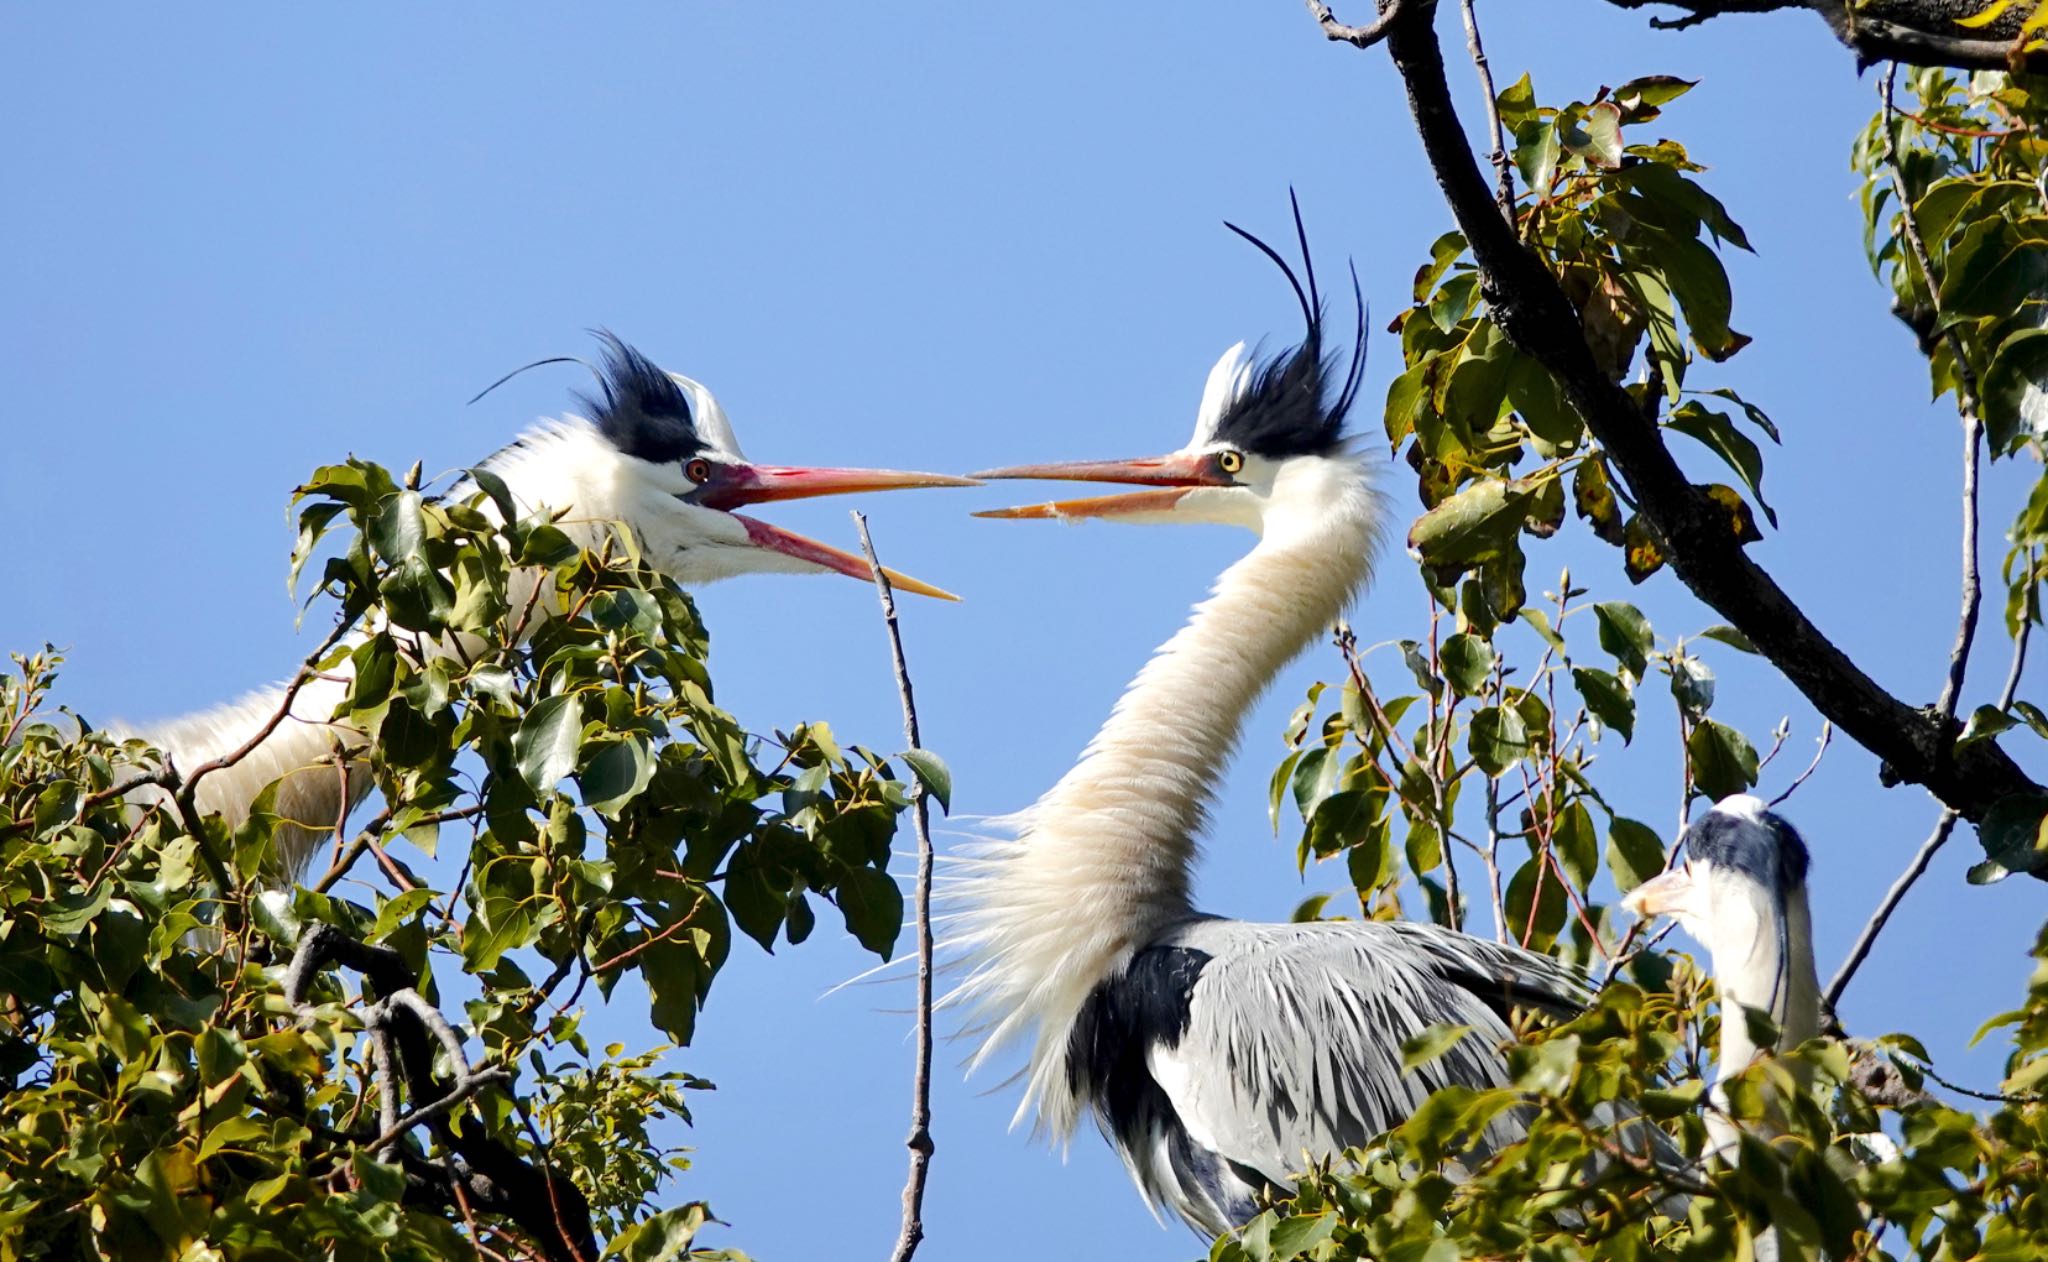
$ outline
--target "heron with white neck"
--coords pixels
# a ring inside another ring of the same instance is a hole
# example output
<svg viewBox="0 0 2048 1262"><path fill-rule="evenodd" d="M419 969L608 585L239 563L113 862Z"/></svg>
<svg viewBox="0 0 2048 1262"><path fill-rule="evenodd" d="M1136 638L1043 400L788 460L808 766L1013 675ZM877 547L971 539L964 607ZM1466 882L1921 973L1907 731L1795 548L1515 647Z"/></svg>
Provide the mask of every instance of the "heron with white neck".
<svg viewBox="0 0 2048 1262"><path fill-rule="evenodd" d="M1385 520L1370 470L1343 432L1363 377L1365 332L1363 301L1349 347L1332 345L1297 209L1305 282L1274 250L1238 229L1287 274L1307 328L1300 343L1262 359L1235 345L1211 369L1188 444L1149 459L1017 466L976 475L1140 484L1137 492L983 513L989 517L1226 524L1250 528L1259 538L1138 674L1074 767L1015 821L1016 836L988 843L964 865L953 941L967 970L952 1000L969 1010L982 1038L976 1065L1014 1042L1029 1049L1018 1116L1062 1144L1090 1112L1147 1199L1210 1238L1248 1221L1260 1192L1287 1188L1290 1173L1398 1125L1438 1086L1503 1084L1513 1008L1576 1012L1590 992L1576 969L1542 955L1428 924L1374 921L1260 925L1203 914L1192 903L1193 868L1206 814L1249 711L1280 670L1323 636L1367 584ZM1475 1031L1437 1059L1404 1073L1402 1043L1438 1023L1468 1024ZM1504 1113L1476 1143L1483 1150L1513 1141L1520 1123Z"/></svg>

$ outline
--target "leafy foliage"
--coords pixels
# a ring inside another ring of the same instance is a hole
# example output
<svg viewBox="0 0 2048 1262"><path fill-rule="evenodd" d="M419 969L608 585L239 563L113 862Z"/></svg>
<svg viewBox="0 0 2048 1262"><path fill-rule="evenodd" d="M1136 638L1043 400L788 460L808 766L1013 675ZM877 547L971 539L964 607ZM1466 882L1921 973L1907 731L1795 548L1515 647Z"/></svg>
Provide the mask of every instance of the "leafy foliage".
<svg viewBox="0 0 2048 1262"><path fill-rule="evenodd" d="M1750 791L1768 774L1789 730L1781 723L1764 751L1716 710L1716 662L1756 649L1734 628L1663 639L1635 603L1600 597L1562 573L1553 590L1533 594L1524 581L1528 550L1561 529L1567 505L1638 584L1665 564L1663 550L1556 384L1496 331L1462 236L1440 237L1417 272L1412 306L1397 319L1406 369L1388 391L1385 435L1416 476L1417 516L1407 538L1431 598L1428 621L1414 636L1364 649L1339 629L1344 673L1309 689L1270 787L1273 824L1292 806L1302 822L1296 863L1342 862L1361 916L1415 915L1567 958L1606 983L1593 1009L1549 1028L1528 1016L1505 1048L1513 1083L1497 1090L1448 1089L1367 1147L1313 1167L1240 1234L1216 1241L1214 1260L1755 1257L1767 1230L1785 1257L2035 1257L2048 1244L2037 1188L2048 1081L2048 930L2035 954L2041 963L2024 1006L1989 1023L2015 1034L2006 1082L1989 1117L1944 1106L1926 1091L1925 1050L1911 1037L1825 1038L1742 1070L1719 1102L1705 1092L1718 1028L1712 983L1690 961L1647 945L1613 898L1677 861L1676 839L1619 812L1601 790L1615 775L1641 777L1628 748L1652 724L1675 723L1684 753L1681 803ZM1540 105L1526 76L1498 97L1522 188L1511 217L1523 242L1564 284L1594 355L1671 443L1726 466L1734 485L1708 487L1745 543L1777 515L1764 496L1763 440L1776 443L1777 425L1729 386L1698 387L1699 358L1718 364L1741 352L1719 249L1747 249L1742 228L1698 181L1704 171L1678 142L1639 138L1692 85L1669 77L1635 80L1556 109ZM2043 432L2026 419L2048 385L2048 353L2035 350L2048 258L2035 85L1986 74L1965 88L1938 72L1915 72L1922 109L1902 131L1921 232L1937 242L1940 302L1926 338L1936 389L1970 388L1935 330L1955 329L1983 387L1994 450L2040 456ZM1888 176L1877 123L1859 146L1874 258L1908 314L1935 309L1885 212ZM1984 823L1991 860L1973 880L2048 865L2048 801L2013 800ZM2038 620L2041 544L2048 543L2048 481L2014 527L2008 618L2012 630ZM2048 737L2031 703L1984 707L1957 734L1962 743L1996 739L2027 726ZM1466 1141L1505 1110L1522 1116L1526 1138L1475 1160ZM1705 1119L1720 1109L1743 1128L1735 1162L1710 1160ZM1471 1035L1443 1026L1402 1048L1409 1069ZM1413 683L1377 692L1366 668L1375 652L1397 653ZM1304 902L1297 919L1333 915L1328 897Z"/></svg>
<svg viewBox="0 0 2048 1262"><path fill-rule="evenodd" d="M236 830L193 808L192 787L146 746L62 721L47 709L58 656L21 657L0 680L0 1219L0 1256L446 1258L487 1246L510 1256L562 1256L554 1179L564 1177L620 1257L674 1257L710 1217L701 1204L654 1213L669 1176L689 1163L651 1137L654 1121L688 1115L683 1092L710 1085L667 1067L661 1053L590 1052L577 1006L590 982L606 998L623 985L675 1044L687 1043L737 927L766 947L809 937L822 902L869 948L886 957L899 932L903 903L885 868L907 789L886 761L811 723L764 741L715 704L706 664L708 637L688 596L645 566L622 528L586 550L545 514L522 515L488 472L434 500L375 465L354 461L321 469L302 489L295 576L334 525L354 527L324 564L317 592L340 609L334 636L301 675L345 668L352 681L335 721L370 739L357 773L373 776L384 809L353 838L335 824L332 865L309 888L273 889L272 858L282 828L271 787ZM323 976L297 1012L283 995L285 961L313 925L396 952L430 1004L461 1004L464 1057L508 1076L383 1143L378 1120L397 1116L390 1074L376 1072L363 992ZM542 1203L506 1208L451 1198L448 1182L483 1154L544 1175ZM405 862L407 851L433 856L453 832L465 849L454 888L432 889ZM373 855L379 880L354 874Z"/></svg>

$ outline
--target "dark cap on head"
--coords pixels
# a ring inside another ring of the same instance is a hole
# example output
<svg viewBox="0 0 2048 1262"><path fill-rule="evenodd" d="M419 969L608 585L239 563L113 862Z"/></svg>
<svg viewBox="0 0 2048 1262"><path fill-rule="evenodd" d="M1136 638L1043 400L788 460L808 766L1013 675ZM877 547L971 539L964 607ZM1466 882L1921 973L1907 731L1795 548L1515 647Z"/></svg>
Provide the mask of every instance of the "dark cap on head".
<svg viewBox="0 0 2048 1262"><path fill-rule="evenodd" d="M605 329L596 332L605 349L597 381L603 397L577 396L602 434L619 452L655 463L673 463L688 459L705 449L693 419L688 396L677 382L645 356Z"/></svg>

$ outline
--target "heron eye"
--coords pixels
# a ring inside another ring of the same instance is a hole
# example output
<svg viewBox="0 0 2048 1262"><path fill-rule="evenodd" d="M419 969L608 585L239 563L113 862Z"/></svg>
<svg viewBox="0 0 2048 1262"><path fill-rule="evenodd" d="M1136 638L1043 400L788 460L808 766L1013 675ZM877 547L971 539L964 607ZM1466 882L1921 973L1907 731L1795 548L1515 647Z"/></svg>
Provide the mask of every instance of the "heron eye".
<svg viewBox="0 0 2048 1262"><path fill-rule="evenodd" d="M694 483L701 484L707 481L711 475L711 469L709 463L701 458L689 460L685 466L684 471L687 477Z"/></svg>
<svg viewBox="0 0 2048 1262"><path fill-rule="evenodd" d="M1224 450L1217 455L1217 465L1225 474L1235 474L1243 469L1245 461L1243 455L1235 450Z"/></svg>

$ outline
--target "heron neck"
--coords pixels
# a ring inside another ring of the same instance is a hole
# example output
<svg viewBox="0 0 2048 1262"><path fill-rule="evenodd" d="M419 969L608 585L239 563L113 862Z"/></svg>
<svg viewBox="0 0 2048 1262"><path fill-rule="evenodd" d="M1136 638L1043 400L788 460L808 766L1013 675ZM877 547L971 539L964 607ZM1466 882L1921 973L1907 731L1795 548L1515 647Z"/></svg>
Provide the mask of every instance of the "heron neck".
<svg viewBox="0 0 2048 1262"><path fill-rule="evenodd" d="M1200 831L1248 712L1283 667L1324 634L1368 577L1377 515L1362 479L1355 472L1315 513L1276 522L1271 514L1259 546L1223 573L1210 596L1144 666L1074 767L1019 819L1020 835L1001 844L968 876L963 939L975 964L961 996L988 1015L982 1056L1035 1026L1034 1050L1020 1120L1036 1106L1044 1128L1063 1138L1080 1112L1059 1071L1072 1021L1090 991L1161 930L1194 915L1190 886Z"/></svg>
<svg viewBox="0 0 2048 1262"><path fill-rule="evenodd" d="M1742 1072L1762 1049L1751 1035L1741 1010L1749 1007L1768 1013L1779 1030L1774 1052L1792 1049L1819 1033L1819 988L1812 950L1810 907L1803 884L1786 895L1777 914L1780 922L1762 925L1742 943L1713 945L1714 970L1722 1006L1718 1075L1724 1079Z"/></svg>

